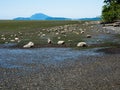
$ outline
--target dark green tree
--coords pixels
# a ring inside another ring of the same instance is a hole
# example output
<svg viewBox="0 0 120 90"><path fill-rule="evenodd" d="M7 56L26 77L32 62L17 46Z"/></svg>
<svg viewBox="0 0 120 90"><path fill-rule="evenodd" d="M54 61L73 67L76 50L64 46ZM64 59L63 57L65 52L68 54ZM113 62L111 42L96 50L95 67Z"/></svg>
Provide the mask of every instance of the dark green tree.
<svg viewBox="0 0 120 90"><path fill-rule="evenodd" d="M104 0L104 3L109 3L109 4L113 2L120 4L120 0Z"/></svg>
<svg viewBox="0 0 120 90"><path fill-rule="evenodd" d="M120 0L104 0L105 5L103 6L102 13L102 20L105 22L114 22L112 21L120 19Z"/></svg>

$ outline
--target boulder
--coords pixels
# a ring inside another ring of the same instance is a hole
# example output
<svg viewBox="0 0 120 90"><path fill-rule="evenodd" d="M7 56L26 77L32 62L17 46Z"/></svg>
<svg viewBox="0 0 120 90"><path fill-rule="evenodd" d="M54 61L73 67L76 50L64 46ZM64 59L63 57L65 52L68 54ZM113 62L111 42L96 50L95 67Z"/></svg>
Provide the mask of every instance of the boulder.
<svg viewBox="0 0 120 90"><path fill-rule="evenodd" d="M41 37L45 37L46 35L47 34L42 34Z"/></svg>
<svg viewBox="0 0 120 90"><path fill-rule="evenodd" d="M12 40L9 41L14 42L16 41L12 39Z"/></svg>
<svg viewBox="0 0 120 90"><path fill-rule="evenodd" d="M6 40L6 38L4 37L0 38L3 40Z"/></svg>
<svg viewBox="0 0 120 90"><path fill-rule="evenodd" d="M58 45L62 45L66 42L62 41L58 41L57 43Z"/></svg>
<svg viewBox="0 0 120 90"><path fill-rule="evenodd" d="M26 48L30 48L34 46L34 43L32 42L30 42L22 47Z"/></svg>
<svg viewBox="0 0 120 90"><path fill-rule="evenodd" d="M79 42L77 45L77 47L86 47L87 46L86 42Z"/></svg>
<svg viewBox="0 0 120 90"><path fill-rule="evenodd" d="M53 43L52 42L48 37L48 42L47 40L48 44L49 44Z"/></svg>
<svg viewBox="0 0 120 90"><path fill-rule="evenodd" d="M93 37L90 35L85 36L88 38L89 38Z"/></svg>
<svg viewBox="0 0 120 90"><path fill-rule="evenodd" d="M113 26L115 27L119 27L120 25L120 24L116 23L114 23Z"/></svg>
<svg viewBox="0 0 120 90"><path fill-rule="evenodd" d="M15 40L18 41L20 39L16 37Z"/></svg>
<svg viewBox="0 0 120 90"><path fill-rule="evenodd" d="M83 32L85 31L81 31L81 34L85 33Z"/></svg>

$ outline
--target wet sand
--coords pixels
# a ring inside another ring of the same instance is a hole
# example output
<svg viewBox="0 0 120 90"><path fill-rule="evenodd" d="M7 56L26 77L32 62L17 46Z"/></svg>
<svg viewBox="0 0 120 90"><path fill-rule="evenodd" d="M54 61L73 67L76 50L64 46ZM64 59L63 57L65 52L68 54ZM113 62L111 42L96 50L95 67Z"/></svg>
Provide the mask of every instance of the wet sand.
<svg viewBox="0 0 120 90"><path fill-rule="evenodd" d="M82 57L76 60L67 60L55 65L37 64L29 64L28 66L29 68L27 69L21 68L11 68L13 69L8 68L4 68L0 67L0 89L3 90L119 90L120 88L120 54L105 54L101 56L98 56ZM37 66L37 70L36 68Z"/></svg>

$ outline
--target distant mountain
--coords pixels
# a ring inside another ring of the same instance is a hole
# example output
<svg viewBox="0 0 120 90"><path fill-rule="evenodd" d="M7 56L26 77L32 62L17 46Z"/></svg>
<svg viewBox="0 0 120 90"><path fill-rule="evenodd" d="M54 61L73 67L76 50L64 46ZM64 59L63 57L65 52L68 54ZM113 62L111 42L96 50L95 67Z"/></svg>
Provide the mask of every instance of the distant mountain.
<svg viewBox="0 0 120 90"><path fill-rule="evenodd" d="M46 15L42 13L39 13L35 14L30 17L25 18L23 17L19 17L12 19L15 20L72 20L70 18L58 17L53 17Z"/></svg>
<svg viewBox="0 0 120 90"><path fill-rule="evenodd" d="M97 20L101 20L101 18L100 17L90 18L86 18L74 19L62 17L53 17L46 15L42 13L37 13L29 17L24 18L26 17L19 17L12 19L15 20L92 20L96 21Z"/></svg>
<svg viewBox="0 0 120 90"><path fill-rule="evenodd" d="M30 20L30 18L18 17L16 18L12 19L14 20Z"/></svg>
<svg viewBox="0 0 120 90"><path fill-rule="evenodd" d="M92 21L96 21L101 20L101 17L96 17L92 18L81 18L78 20L85 20Z"/></svg>
<svg viewBox="0 0 120 90"><path fill-rule="evenodd" d="M47 18L51 18L51 17L41 13L38 13L33 15L29 18L32 20L46 20Z"/></svg>

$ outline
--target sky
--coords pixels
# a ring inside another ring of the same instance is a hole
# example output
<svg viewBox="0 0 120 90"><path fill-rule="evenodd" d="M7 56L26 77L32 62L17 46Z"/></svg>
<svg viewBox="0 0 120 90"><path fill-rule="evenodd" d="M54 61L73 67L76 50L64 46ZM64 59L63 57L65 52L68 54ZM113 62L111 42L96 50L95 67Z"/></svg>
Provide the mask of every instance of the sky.
<svg viewBox="0 0 120 90"><path fill-rule="evenodd" d="M29 17L34 14L37 13L43 13L49 16L59 17L76 18L80 18L93 17L100 16L101 14L102 7L103 5L103 1L105 0L0 0L0 19L12 19L18 17Z"/></svg>

